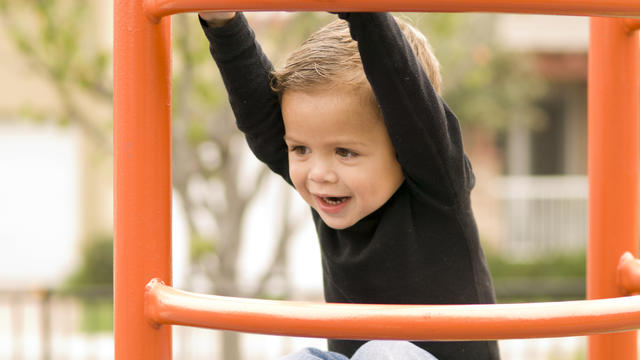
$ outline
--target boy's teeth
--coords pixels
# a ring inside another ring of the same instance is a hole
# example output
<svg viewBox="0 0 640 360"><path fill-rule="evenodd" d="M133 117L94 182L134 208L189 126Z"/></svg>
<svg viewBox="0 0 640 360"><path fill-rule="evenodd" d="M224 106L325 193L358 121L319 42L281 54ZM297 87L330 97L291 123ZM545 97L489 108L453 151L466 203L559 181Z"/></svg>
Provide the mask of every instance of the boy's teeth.
<svg viewBox="0 0 640 360"><path fill-rule="evenodd" d="M345 201L346 197L324 197L322 198L324 202L330 205L336 205L341 203Z"/></svg>

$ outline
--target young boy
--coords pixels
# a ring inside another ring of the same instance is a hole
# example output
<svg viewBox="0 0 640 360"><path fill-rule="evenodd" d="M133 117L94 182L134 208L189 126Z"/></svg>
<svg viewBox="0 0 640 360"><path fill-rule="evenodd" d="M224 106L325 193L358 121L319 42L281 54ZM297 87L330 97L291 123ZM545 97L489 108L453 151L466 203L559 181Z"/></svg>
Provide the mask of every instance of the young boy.
<svg viewBox="0 0 640 360"><path fill-rule="evenodd" d="M398 23L387 13L340 13L340 18L314 34L289 57L283 69L274 72L242 14L201 13L201 24L210 43L211 52L221 72L238 125L256 156L294 187L311 208L321 246L325 297L327 302L398 304L462 304L495 302L491 280L480 244L470 202L470 192L475 182L470 164L463 151L460 128L457 119L438 95L440 79L438 65L425 38L406 24ZM499 359L496 342L415 342L439 359ZM329 350L350 356L362 345L363 341L329 340Z"/></svg>

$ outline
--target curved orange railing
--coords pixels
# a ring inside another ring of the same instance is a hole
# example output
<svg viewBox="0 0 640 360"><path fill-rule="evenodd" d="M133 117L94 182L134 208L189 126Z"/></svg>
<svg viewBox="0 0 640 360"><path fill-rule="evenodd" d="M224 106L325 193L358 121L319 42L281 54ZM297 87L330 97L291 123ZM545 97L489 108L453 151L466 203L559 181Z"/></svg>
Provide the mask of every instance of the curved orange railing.
<svg viewBox="0 0 640 360"><path fill-rule="evenodd" d="M632 330L640 327L640 296L635 296L597 300L489 305L399 305L337 304L249 299L198 294L175 289L154 278L147 286L145 296L146 317L156 325L168 324L276 335L349 339L454 340L480 340L576 336Z"/></svg>
<svg viewBox="0 0 640 360"><path fill-rule="evenodd" d="M330 9L335 11L403 11L454 12L487 12L520 13L555 14L593 16L640 16L640 2L633 0L498 0L439 0L435 1L415 0L329 0L299 1L293 2L289 0L246 0L239 4L237 0L145 0L144 6L147 16L155 21L162 17L185 12L194 12L204 9L262 11L326 11Z"/></svg>

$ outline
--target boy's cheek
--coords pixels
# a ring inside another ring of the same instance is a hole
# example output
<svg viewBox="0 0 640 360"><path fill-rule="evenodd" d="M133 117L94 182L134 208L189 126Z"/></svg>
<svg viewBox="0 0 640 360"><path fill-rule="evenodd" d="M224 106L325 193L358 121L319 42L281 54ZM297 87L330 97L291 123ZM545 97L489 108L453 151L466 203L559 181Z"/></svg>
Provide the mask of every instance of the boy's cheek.
<svg viewBox="0 0 640 360"><path fill-rule="evenodd" d="M290 163L289 174L289 176L294 187L299 194L304 198L304 194L303 193L305 190L305 183L303 175L298 171L297 167L293 166L292 167Z"/></svg>
<svg viewBox="0 0 640 360"><path fill-rule="evenodd" d="M296 191L299 195L309 206L313 207L314 205L313 200L311 195L308 191L306 187L306 183L304 180L304 178L296 177L294 173L290 172L290 177L294 187Z"/></svg>

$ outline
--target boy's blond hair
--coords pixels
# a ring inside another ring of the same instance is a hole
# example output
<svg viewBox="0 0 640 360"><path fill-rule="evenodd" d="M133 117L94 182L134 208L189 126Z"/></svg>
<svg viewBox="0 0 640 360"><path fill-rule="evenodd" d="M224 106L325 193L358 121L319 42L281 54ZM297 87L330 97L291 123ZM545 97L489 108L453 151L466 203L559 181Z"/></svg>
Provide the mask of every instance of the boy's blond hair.
<svg viewBox="0 0 640 360"><path fill-rule="evenodd" d="M338 18L314 33L297 49L289 55L283 67L273 72L272 89L281 96L288 90L305 91L320 89L328 89L336 87L349 88L356 90L364 90L364 94L376 103L373 93L364 73L360 56L356 42L351 38L348 23ZM430 80L436 92L440 93L441 76L438 62L432 51L427 39L417 30L402 20L395 18L397 23Z"/></svg>

